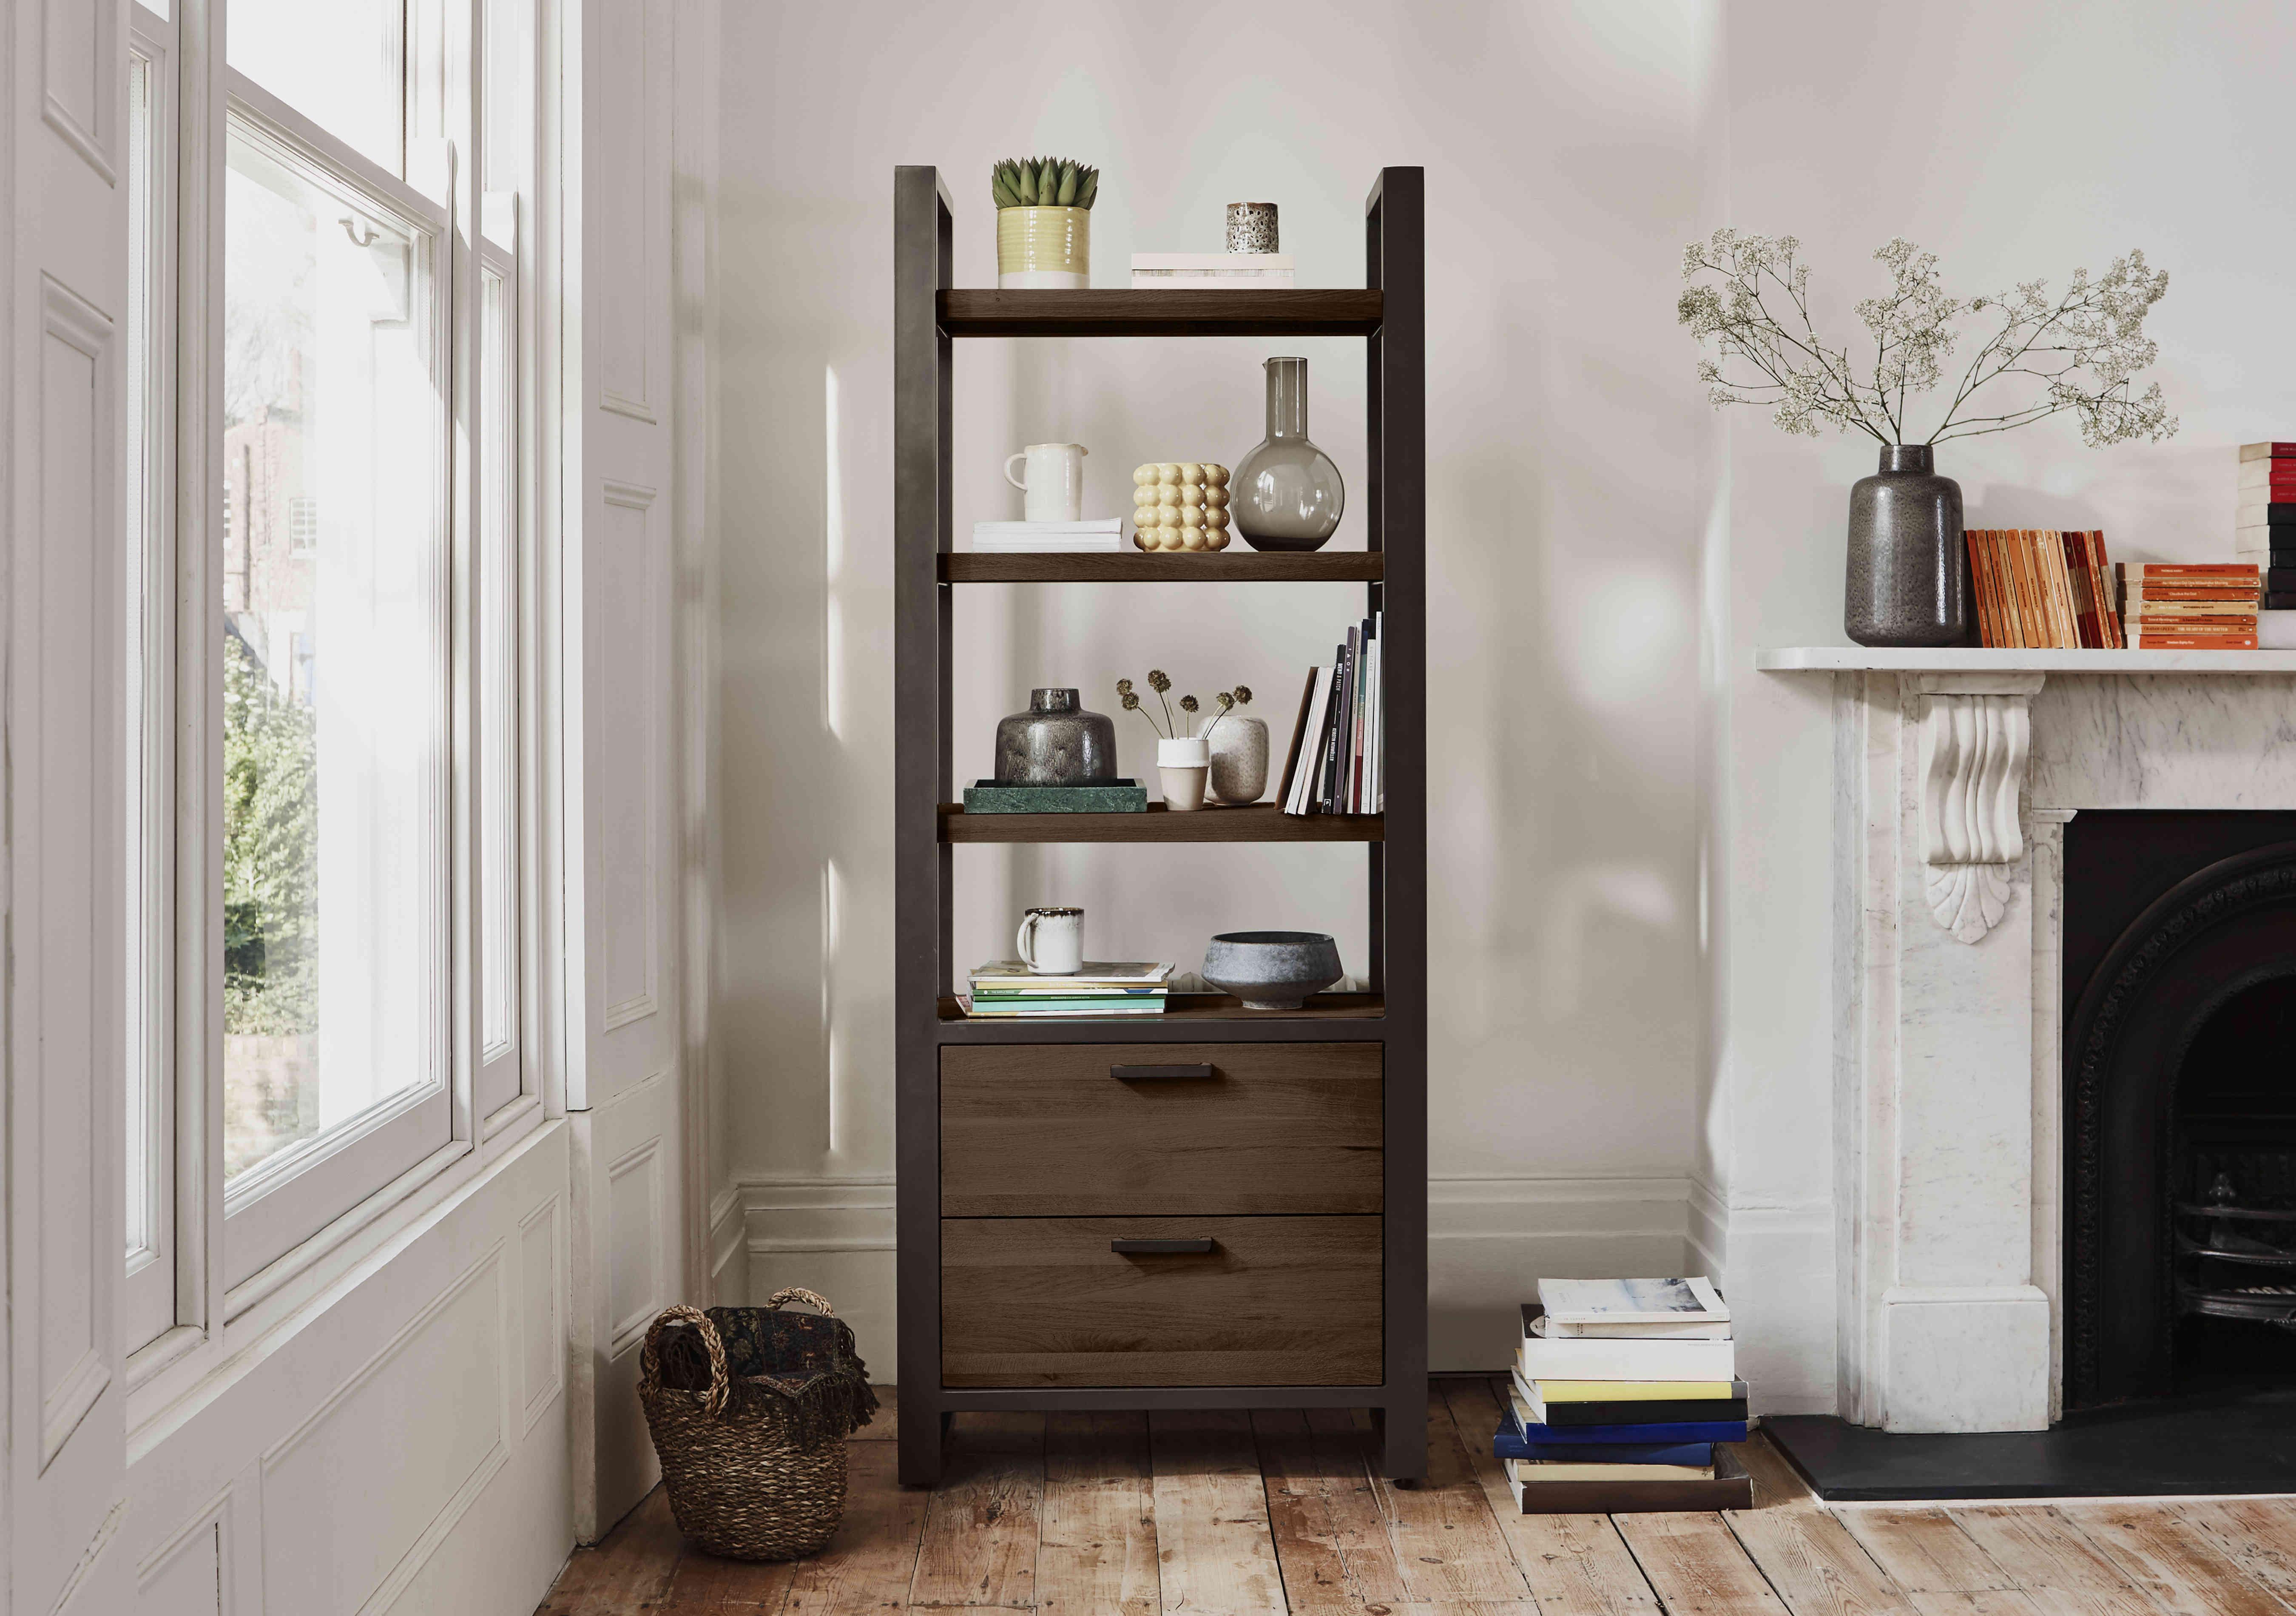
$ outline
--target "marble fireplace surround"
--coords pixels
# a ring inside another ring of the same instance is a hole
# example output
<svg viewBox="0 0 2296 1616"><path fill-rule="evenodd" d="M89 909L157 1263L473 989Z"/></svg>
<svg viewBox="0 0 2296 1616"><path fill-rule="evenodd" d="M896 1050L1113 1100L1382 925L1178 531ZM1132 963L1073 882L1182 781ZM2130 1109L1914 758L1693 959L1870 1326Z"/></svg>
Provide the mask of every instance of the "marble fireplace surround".
<svg viewBox="0 0 2296 1616"><path fill-rule="evenodd" d="M1757 652L1760 670L1833 677L1834 1159L1839 1413L1854 1423L1902 1432L2044 1429L2061 1410L2062 1357L2061 1070L2063 826L2084 808L2252 809L2296 808L2296 652L1903 651L1812 646Z"/></svg>

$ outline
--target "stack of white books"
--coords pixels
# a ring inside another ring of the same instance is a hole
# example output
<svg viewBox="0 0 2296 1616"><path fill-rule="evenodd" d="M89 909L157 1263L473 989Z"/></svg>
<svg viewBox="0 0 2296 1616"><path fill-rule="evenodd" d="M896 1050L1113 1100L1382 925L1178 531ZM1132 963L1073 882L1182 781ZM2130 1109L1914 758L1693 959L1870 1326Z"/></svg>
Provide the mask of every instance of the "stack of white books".
<svg viewBox="0 0 2296 1616"><path fill-rule="evenodd" d="M1118 553L1123 545L1123 518L1111 517L1072 521L976 521L971 548L976 554Z"/></svg>
<svg viewBox="0 0 2296 1616"><path fill-rule="evenodd" d="M1132 258L1133 289L1289 289L1293 287L1294 261L1289 254L1196 253L1135 253Z"/></svg>

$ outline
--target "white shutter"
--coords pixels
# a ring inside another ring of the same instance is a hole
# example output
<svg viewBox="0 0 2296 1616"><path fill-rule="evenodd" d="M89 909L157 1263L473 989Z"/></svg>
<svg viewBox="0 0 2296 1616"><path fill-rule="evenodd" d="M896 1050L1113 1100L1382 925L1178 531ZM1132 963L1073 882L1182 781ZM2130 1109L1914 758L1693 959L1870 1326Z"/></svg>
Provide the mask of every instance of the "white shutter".
<svg viewBox="0 0 2296 1616"><path fill-rule="evenodd" d="M123 1610L127 1577L111 1543L124 1512L123 1375L116 1308L123 1264L122 1153L125 1000L124 623L125 500L122 460L127 236L126 0L5 0L8 46L0 52L0 279L8 316L0 334L4 491L5 782L5 1468L0 1489L0 1612Z"/></svg>

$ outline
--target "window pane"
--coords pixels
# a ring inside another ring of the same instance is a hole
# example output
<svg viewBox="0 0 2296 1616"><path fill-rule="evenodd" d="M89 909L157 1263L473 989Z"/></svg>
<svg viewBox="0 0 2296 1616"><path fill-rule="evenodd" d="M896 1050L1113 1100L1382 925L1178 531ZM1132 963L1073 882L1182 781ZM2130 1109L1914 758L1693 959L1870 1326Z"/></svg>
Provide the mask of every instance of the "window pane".
<svg viewBox="0 0 2296 1616"><path fill-rule="evenodd" d="M482 891L483 1055L489 1062L511 1048L516 1037L517 865L514 825L517 693L514 652L517 642L515 473L517 449L513 303L504 278L490 268L482 270L480 410L487 438L481 462L481 562L480 641L482 740L480 883Z"/></svg>
<svg viewBox="0 0 2296 1616"><path fill-rule="evenodd" d="M403 174L406 66L404 0L230 0L228 63L393 174Z"/></svg>
<svg viewBox="0 0 2296 1616"><path fill-rule="evenodd" d="M412 1090L445 1081L446 887L441 408L431 239L233 122L226 187L225 436L223 559L226 1172L232 1178Z"/></svg>
<svg viewBox="0 0 2296 1616"><path fill-rule="evenodd" d="M124 463L128 548L126 777L129 857L126 936L127 945L126 1243L129 1257L152 1249L158 1237L159 1073L152 906L163 867L156 856L169 823L152 813L151 763L155 744L150 695L160 647L152 630L153 604L170 598L166 579L152 576L158 538L153 478L155 404L152 344L153 159L151 62L130 54L127 104L127 172L129 241Z"/></svg>

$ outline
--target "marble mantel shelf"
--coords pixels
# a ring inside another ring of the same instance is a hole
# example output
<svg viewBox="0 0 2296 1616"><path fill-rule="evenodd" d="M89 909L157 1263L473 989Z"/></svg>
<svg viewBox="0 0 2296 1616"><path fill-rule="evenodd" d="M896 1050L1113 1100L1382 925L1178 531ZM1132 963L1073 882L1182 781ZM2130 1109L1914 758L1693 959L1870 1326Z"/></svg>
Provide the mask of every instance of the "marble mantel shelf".
<svg viewBox="0 0 2296 1616"><path fill-rule="evenodd" d="M1890 649L1828 645L1757 649L1754 666L1763 671L1962 673L2224 674L2296 675L2296 651L2133 651L1991 649L1964 647L1929 649Z"/></svg>

